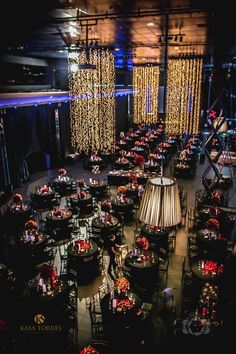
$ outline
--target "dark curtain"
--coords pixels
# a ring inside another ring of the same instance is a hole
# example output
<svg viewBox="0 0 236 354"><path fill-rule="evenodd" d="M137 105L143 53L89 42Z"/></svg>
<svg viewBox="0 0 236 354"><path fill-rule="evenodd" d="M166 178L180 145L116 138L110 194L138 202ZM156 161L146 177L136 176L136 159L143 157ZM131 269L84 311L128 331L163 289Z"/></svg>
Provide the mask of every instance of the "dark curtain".
<svg viewBox="0 0 236 354"><path fill-rule="evenodd" d="M69 150L70 143L69 130L69 105L65 103L59 104L43 105L13 108L8 109L4 121L5 132L7 149L11 182L14 187L18 186L28 180L31 173L46 169L55 166L58 162L57 140L55 126L55 110L57 107L59 111L61 146L61 158L65 157Z"/></svg>
<svg viewBox="0 0 236 354"><path fill-rule="evenodd" d="M127 131L128 129L128 96L126 95L122 95L124 96L116 96L116 133L118 137L120 135L118 134L122 131Z"/></svg>

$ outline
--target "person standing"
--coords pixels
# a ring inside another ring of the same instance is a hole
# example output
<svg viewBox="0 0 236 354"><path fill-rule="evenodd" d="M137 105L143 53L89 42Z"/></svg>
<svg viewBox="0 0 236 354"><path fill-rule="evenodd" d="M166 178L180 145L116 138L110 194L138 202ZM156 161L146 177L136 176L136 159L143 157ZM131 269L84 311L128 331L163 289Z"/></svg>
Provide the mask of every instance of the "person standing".
<svg viewBox="0 0 236 354"><path fill-rule="evenodd" d="M115 280L115 274L117 265L115 257L120 254L116 251L116 237L113 233L112 235L110 235L108 244L107 248L108 254L110 259L109 260L108 273L112 279L113 280Z"/></svg>

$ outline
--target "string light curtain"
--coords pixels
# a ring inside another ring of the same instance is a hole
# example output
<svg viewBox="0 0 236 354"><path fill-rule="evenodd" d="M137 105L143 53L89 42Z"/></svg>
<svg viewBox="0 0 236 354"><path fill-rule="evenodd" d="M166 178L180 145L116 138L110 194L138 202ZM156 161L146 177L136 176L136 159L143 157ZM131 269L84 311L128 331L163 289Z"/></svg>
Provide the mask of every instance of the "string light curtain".
<svg viewBox="0 0 236 354"><path fill-rule="evenodd" d="M134 106L133 121L137 124L144 123L149 124L158 122L158 100L159 78L159 66L151 66L137 66L133 68L133 79L134 101Z"/></svg>
<svg viewBox="0 0 236 354"><path fill-rule="evenodd" d="M68 54L69 78L70 108L71 135L72 139L72 146L79 151L95 153L104 149L114 151L115 131L115 76L114 57L112 53L107 50L101 49L92 49L87 54L85 50L78 52L72 52Z"/></svg>
<svg viewBox="0 0 236 354"><path fill-rule="evenodd" d="M166 119L166 132L177 133L175 132L183 133L187 132L191 134L196 134L199 132L200 112L201 95L202 75L202 69L203 63L202 58L189 58L169 59L168 63L167 80L167 96Z"/></svg>

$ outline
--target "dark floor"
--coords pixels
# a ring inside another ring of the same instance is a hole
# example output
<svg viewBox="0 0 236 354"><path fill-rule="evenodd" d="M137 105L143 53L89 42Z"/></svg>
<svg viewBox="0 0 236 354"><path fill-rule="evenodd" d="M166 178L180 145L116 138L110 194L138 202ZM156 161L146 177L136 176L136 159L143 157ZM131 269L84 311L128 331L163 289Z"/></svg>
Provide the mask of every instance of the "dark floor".
<svg viewBox="0 0 236 354"><path fill-rule="evenodd" d="M182 271L182 266L183 260L186 255L188 220L184 220L177 233L176 246L175 250L171 254L170 263L166 288L170 288L169 291L174 297L174 301L173 306L176 310L177 319L181 313L181 295L182 287L181 283ZM107 281L112 281L104 274L95 279L93 282L85 286L78 286L78 344L80 349L91 342L91 331L90 320L85 299L98 292L98 286ZM154 317L152 323L154 330L152 352L149 353L156 353L168 347L170 343L168 343L169 338L168 323L171 313L171 301L167 300L167 305L163 299L162 294L162 289L158 289L158 298L159 309L156 313L156 317ZM197 165L196 176L191 179L183 179L177 178L178 182L184 189L187 193L187 209L195 208L195 192L199 189L203 189L201 182L202 171L206 168L207 160L201 165L198 160ZM46 184L48 179L57 175L57 168L55 169L36 173L30 177L30 181L19 188L16 191L24 195L26 199L30 199L30 193L34 190L36 186ZM76 162L75 164L66 166L67 171L74 177L83 178L87 181L93 174L89 171L83 168L82 162ZM135 222L131 222L125 225L124 230L126 241L130 249L134 239L134 232ZM234 178L234 184L230 189L229 198L229 206L236 207L236 201L235 176ZM109 164L106 169L102 170L99 177L106 179L108 171L112 168ZM172 171L172 165L171 163L165 168L164 175L171 175ZM117 189L116 187L110 187L111 196L115 194ZM230 238L233 240L236 233L234 229ZM65 202L63 197L62 204Z"/></svg>

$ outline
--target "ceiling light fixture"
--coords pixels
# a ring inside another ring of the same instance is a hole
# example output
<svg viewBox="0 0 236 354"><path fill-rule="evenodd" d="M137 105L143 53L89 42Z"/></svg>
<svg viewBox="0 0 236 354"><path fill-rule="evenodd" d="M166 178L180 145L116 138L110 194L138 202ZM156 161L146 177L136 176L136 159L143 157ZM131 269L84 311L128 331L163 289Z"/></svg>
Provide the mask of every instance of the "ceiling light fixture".
<svg viewBox="0 0 236 354"><path fill-rule="evenodd" d="M149 27L154 26L154 23L152 22L148 22L147 25Z"/></svg>

